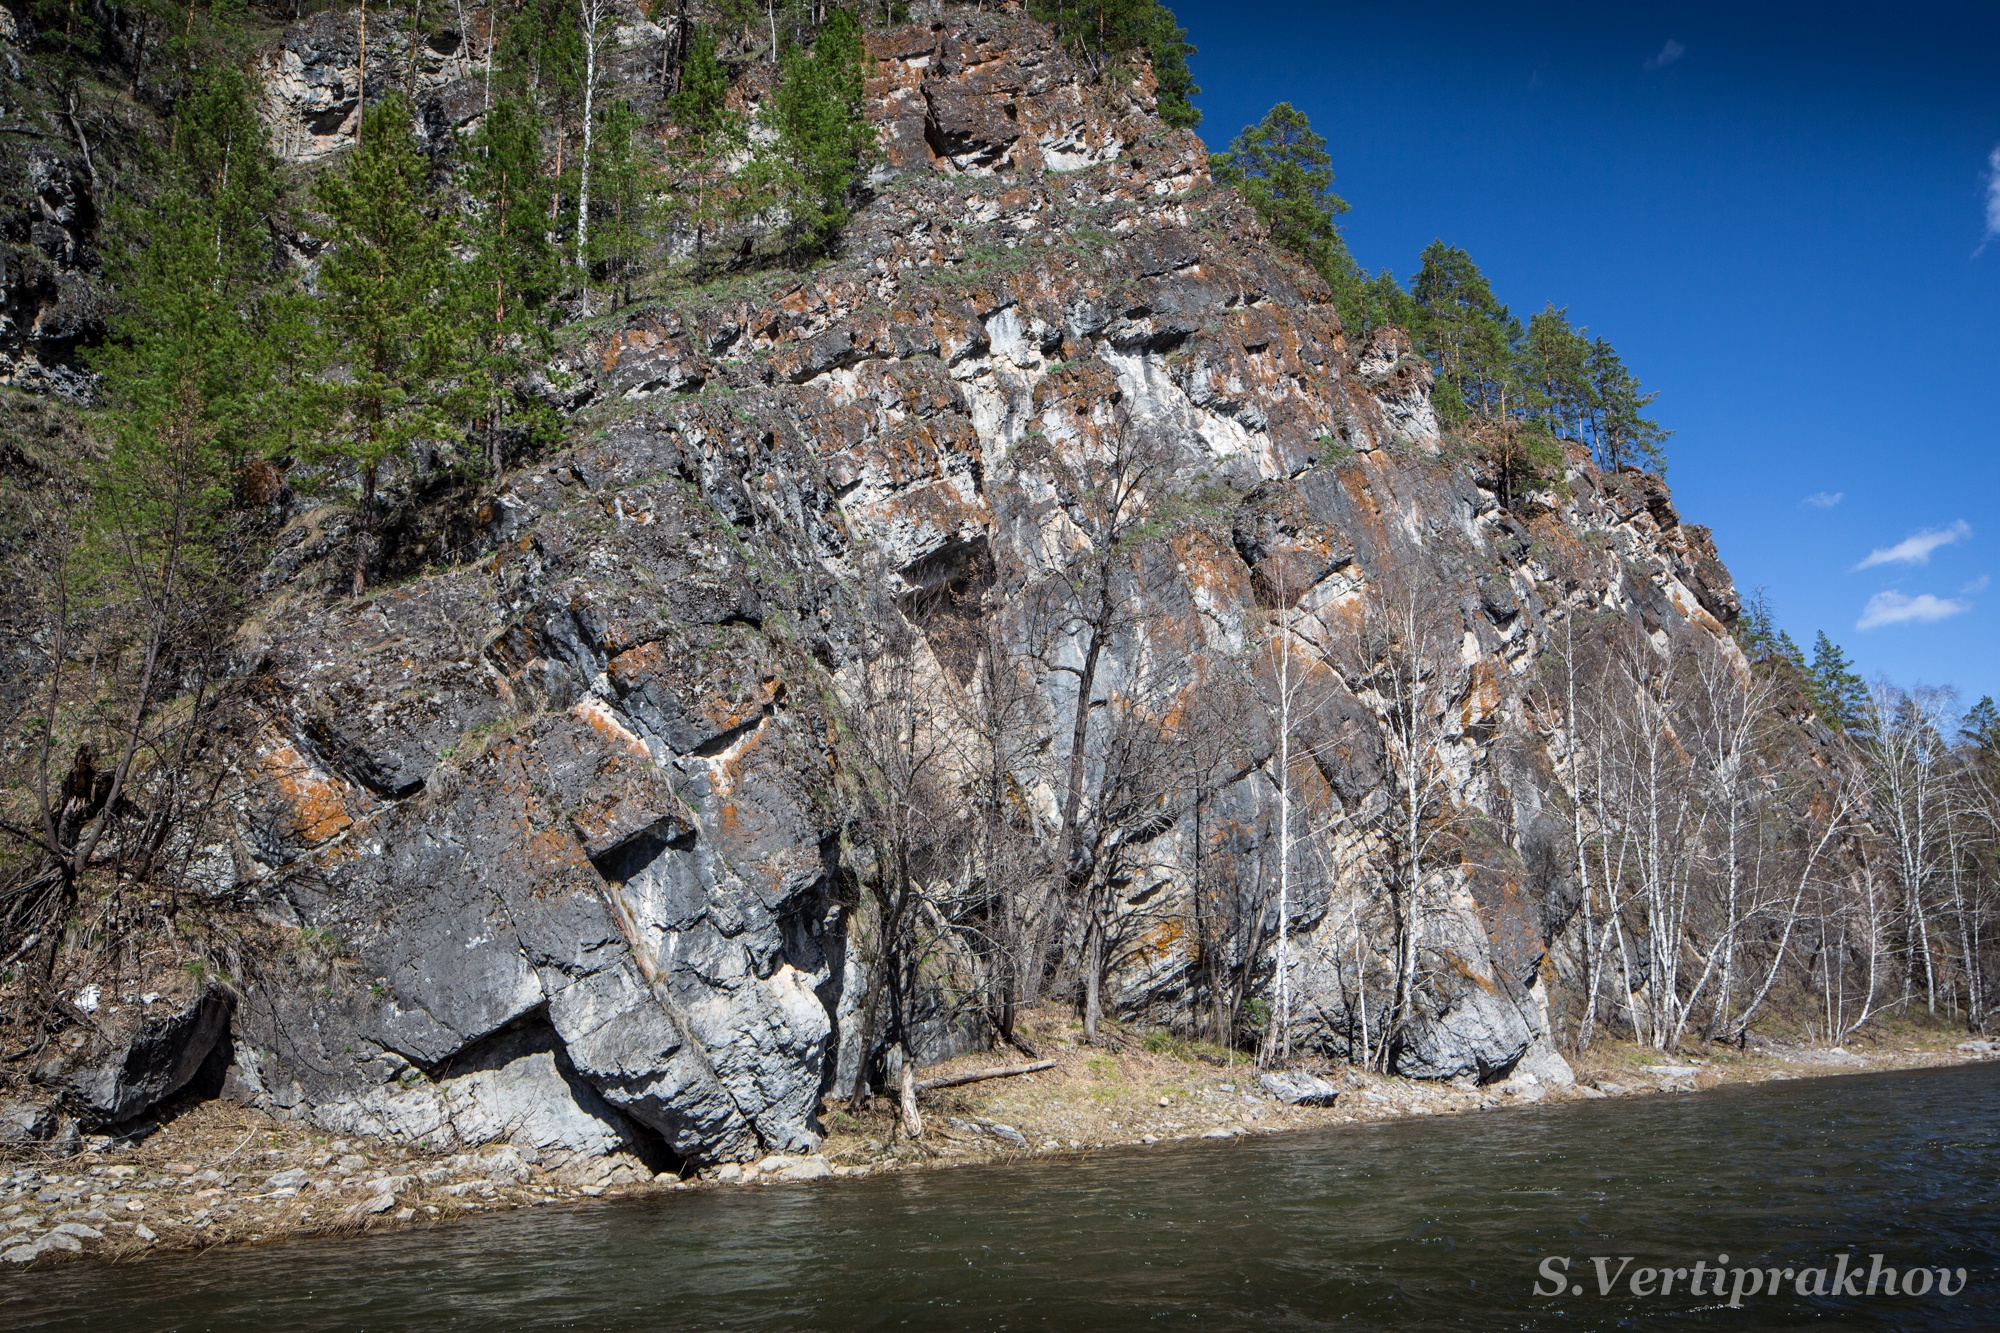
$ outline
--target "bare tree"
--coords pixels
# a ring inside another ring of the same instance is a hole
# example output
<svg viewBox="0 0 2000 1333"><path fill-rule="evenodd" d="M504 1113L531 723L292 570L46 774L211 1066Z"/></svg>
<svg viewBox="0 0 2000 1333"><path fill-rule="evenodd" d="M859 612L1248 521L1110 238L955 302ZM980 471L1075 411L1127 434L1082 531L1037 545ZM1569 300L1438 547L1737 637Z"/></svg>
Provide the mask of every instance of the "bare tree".
<svg viewBox="0 0 2000 1333"><path fill-rule="evenodd" d="M1922 968L1927 1010L1936 1012L1939 972L1932 939L1929 901L1947 849L1943 826L1950 809L1943 721L1952 699L1947 691L1923 688L1905 693L1879 681L1871 693L1871 724L1864 751L1873 782L1875 822L1888 843L1901 892L1906 933L1902 1004L1907 1005L1913 997L1918 968Z"/></svg>
<svg viewBox="0 0 2000 1333"><path fill-rule="evenodd" d="M941 674L923 642L885 597L873 610L875 632L864 659L857 665L844 707L858 758L859 800L873 870L866 877L874 908L873 930L858 933L867 944L855 1080L848 1095L857 1108L867 1100L873 1051L885 1032L909 1059L907 1013L928 940L949 946L952 930L935 899L948 894L963 870L968 829L958 814L957 787L963 760L954 731L943 723L950 717Z"/></svg>
<svg viewBox="0 0 2000 1333"><path fill-rule="evenodd" d="M1432 853L1458 822L1454 793L1458 728L1454 709L1469 682L1460 657L1465 631L1461 610L1440 581L1431 581L1422 569L1371 570L1374 585L1353 631L1328 643L1330 655L1341 664L1349 685L1382 721L1392 782L1389 806L1379 827L1394 851L1389 883L1395 917L1396 959L1392 1004L1379 1040L1386 1051L1405 1040L1412 1021L1427 907L1427 884L1439 868Z"/></svg>
<svg viewBox="0 0 2000 1333"><path fill-rule="evenodd" d="M1028 958L1027 916L1037 886L1047 883L1047 852L1023 795L1024 777L1043 741L1036 724L1035 695L1022 658L1010 642L999 607L988 607L978 623L975 665L966 689L952 692L950 704L957 722L969 738L971 751L966 794L977 836L974 869L985 919L985 954L989 959L994 1028L1003 1039L1036 1054L1014 1027L1027 976L1040 976L1040 960Z"/></svg>
<svg viewBox="0 0 2000 1333"><path fill-rule="evenodd" d="M1076 683L1067 721L1060 808L1051 876L1027 912L1028 958L1040 960L1067 922L1091 931L1087 901L1099 874L1089 854L1109 842L1100 820L1102 801L1089 802L1093 748L1103 754L1103 738L1093 731L1093 722L1112 702L1100 680L1107 653L1117 641L1128 640L1150 614L1142 599L1127 593L1152 585L1161 533L1152 513L1171 474L1176 455L1170 443L1122 421L1099 433L1096 446L1059 451L1033 436L1016 466L1045 468L1056 490L1052 516L1060 515L1070 547L1063 561L1029 588L1033 651L1046 671L1071 676ZM1039 970L1025 978L1027 998L1034 999L1043 981Z"/></svg>

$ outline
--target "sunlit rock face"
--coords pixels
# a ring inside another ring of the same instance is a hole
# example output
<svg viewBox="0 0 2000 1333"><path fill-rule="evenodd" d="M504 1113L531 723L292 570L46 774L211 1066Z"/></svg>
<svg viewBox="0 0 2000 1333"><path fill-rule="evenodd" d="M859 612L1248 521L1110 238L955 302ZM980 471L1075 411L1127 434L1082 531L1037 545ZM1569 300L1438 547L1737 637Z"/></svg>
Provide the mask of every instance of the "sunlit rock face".
<svg viewBox="0 0 2000 1333"><path fill-rule="evenodd" d="M1154 461L1141 502L1161 525L1112 571L1119 612L1094 677L1105 716L1155 698L1168 765L1206 754L1198 799L1163 800L1091 854L1116 859L1108 1010L1133 1021L1192 1029L1222 972L1247 970L1246 995L1272 1003L1281 852L1269 644L1274 618L1325 644L1347 641L1388 590L1420 588L1450 621L1433 755L1458 821L1426 861L1412 1030L1389 1056L1417 1076L1500 1078L1525 1058L1552 1070L1542 978L1547 933L1574 887L1523 849L1549 836L1539 794L1553 762L1526 698L1567 618L1602 612L1725 638L1736 598L1705 531L1681 524L1658 482L1570 457L1563 483L1501 507L1491 478L1440 430L1426 366L1394 331L1351 346L1322 284L1268 244L1249 209L1210 181L1203 144L1153 115L1150 76L1092 85L1035 23L953 6L942 21L874 35L870 108L883 153L840 253L807 273L754 273L633 311L570 345L547 381L573 418L572 443L427 526L415 521L384 538L389 572L365 602L336 597L348 548L330 510L301 518L281 541L245 644L259 707L240 754L227 837L189 853L209 894L241 901L269 925L236 978L231 1095L333 1127L476 1142L520 1133L542 1150L667 1152L699 1162L813 1148L821 1095L855 1072L870 849L842 720L892 641L954 757L947 786L972 820L984 662L1003 660L1027 743L1002 759L1011 818L1051 843L1064 797L1084 629L1039 609L1095 541L1073 478L1125 449ZM1396 761L1381 682L1328 648L1294 724L1294 843L1285 899L1293 1048L1357 1057L1382 1031L1357 996L1393 967ZM302 125L297 157L346 132L339 25L319 24L266 58L271 113ZM930 972L905 1021L927 1059L990 1040L985 1013L950 1001L972 964ZM436 52L437 98L466 106L477 68L457 50ZM1228 677L1246 703L1196 732L1196 694ZM1085 767L1092 792L1113 762L1108 725L1089 729Z"/></svg>

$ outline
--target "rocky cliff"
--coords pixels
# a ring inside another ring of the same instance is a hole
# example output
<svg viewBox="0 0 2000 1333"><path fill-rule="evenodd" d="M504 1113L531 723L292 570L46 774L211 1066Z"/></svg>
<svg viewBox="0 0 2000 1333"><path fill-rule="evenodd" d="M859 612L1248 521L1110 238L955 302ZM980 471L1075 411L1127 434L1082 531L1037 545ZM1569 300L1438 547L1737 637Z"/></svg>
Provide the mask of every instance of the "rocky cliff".
<svg viewBox="0 0 2000 1333"><path fill-rule="evenodd" d="M1211 182L1203 143L1153 115L1148 77L1097 84L1021 14L951 6L941 20L873 34L869 107L882 155L837 257L806 272L746 273L574 330L547 382L571 419L570 442L448 513L410 521L385 548L385 583L363 601L342 598L346 521L332 506L298 514L282 534L239 648L251 687L221 835L187 849L191 892L240 924L220 980L186 977L148 1002L109 978L94 999L102 1030L47 1059L37 1076L99 1122L131 1116L209 1064L230 1096L340 1132L710 1162L811 1148L823 1095L883 1052L860 1049L864 956L881 929L868 890L884 851L866 819L854 721L894 644L895 684L952 752L941 820L971 824L977 775L1000 769L1013 825L1053 846L1066 800L1079 678L1107 718L1146 695L1170 739L1200 672L1260 696L1275 619L1349 637L1391 589L1451 620L1435 757L1461 821L1429 871L1418 1020L1395 1054L1400 1071L1438 1079L1564 1072L1547 1038L1545 954L1574 897L1558 858L1535 857L1552 759L1530 687L1570 618L1615 612L1658 634L1691 630L1727 646L1736 597L1705 530L1681 522L1658 479L1569 457L1562 477L1506 505L1482 456L1439 431L1426 366L1393 331L1354 346L1318 280L1271 246L1242 200ZM1116 829L1106 1010L1148 1024L1187 1027L1218 957L1253 997L1272 995L1280 777L1268 709L1242 707L1202 733L1215 757L1199 800L1164 800ZM1391 951L1392 700L1368 670L1322 655L1306 721L1316 842L1286 900L1294 1051L1349 1057L1369 961ZM303 28L267 59L271 109L295 157L324 155L351 120L336 31ZM1154 534L1111 563L1112 618L1047 613L1104 538L1089 480L1135 457ZM921 967L904 1033L919 1060L994 1040L987 1006L961 1002L983 964L961 940ZM471 109L472 65L448 42L424 58L440 105ZM977 721L1004 675L1030 743L999 749ZM1253 910L1231 945L1201 923L1221 884ZM1088 794L1121 757L1110 725L1084 728ZM640 71L661 37L636 23L621 35Z"/></svg>
<svg viewBox="0 0 2000 1333"><path fill-rule="evenodd" d="M46 70L26 54L26 25L5 8L0 8L0 385L80 399L89 397L89 379L73 363L78 346L102 335L107 300L96 249L103 198L89 144Z"/></svg>

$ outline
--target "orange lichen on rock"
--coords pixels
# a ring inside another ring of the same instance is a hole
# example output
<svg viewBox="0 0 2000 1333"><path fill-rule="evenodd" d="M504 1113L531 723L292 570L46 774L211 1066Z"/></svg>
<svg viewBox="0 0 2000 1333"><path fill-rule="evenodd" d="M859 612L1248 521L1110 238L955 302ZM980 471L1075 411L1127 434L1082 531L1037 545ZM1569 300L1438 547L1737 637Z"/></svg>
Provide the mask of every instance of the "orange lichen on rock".
<svg viewBox="0 0 2000 1333"><path fill-rule="evenodd" d="M650 757L650 753L642 739L626 727L601 699L590 695L571 708L571 713L584 722L603 739L639 757Z"/></svg>
<svg viewBox="0 0 2000 1333"><path fill-rule="evenodd" d="M357 806L366 807L366 799L348 784L313 765L289 739L273 735L259 749L258 769L286 812L292 838L307 847L317 847L333 839L353 825Z"/></svg>

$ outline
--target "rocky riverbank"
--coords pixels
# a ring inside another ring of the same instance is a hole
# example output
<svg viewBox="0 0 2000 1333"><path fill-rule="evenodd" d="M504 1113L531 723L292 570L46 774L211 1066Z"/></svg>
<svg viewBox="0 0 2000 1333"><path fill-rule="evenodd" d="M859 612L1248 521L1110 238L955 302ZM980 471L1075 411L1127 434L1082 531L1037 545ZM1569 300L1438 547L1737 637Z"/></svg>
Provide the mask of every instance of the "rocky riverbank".
<svg viewBox="0 0 2000 1333"><path fill-rule="evenodd" d="M427 1154L406 1145L333 1136L213 1099L178 1108L142 1137L90 1141L79 1155L17 1160L0 1177L0 1261L20 1265L93 1257L123 1260L239 1242L432 1226L508 1209L563 1206L677 1190L786 1183L1196 1139L1220 1139L1414 1116L1465 1114L1543 1102L1693 1092L1736 1083L1939 1066L2000 1057L2000 1043L1905 1033L1870 1046L1831 1050L1764 1043L1748 1051L1719 1047L1673 1057L1616 1043L1594 1047L1573 1084L1522 1075L1486 1087L1377 1076L1353 1069L1319 1069L1314 1075L1337 1093L1330 1106L1288 1105L1253 1065L1186 1042L1113 1030L1106 1045L1084 1046L1067 1024L1045 1021L1033 1034L1051 1069L940 1091L922 1100L923 1134L911 1137L895 1104L880 1098L859 1114L828 1105L821 1151L726 1165L684 1178L626 1159L557 1160L509 1145L477 1153ZM967 1056L924 1073L934 1078L995 1063L992 1056Z"/></svg>

